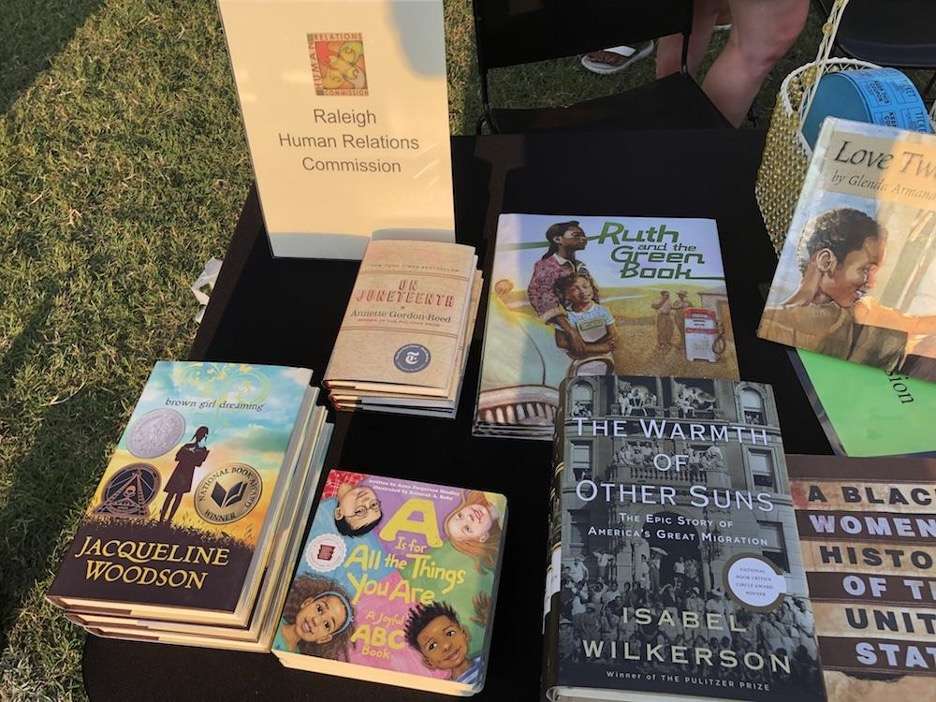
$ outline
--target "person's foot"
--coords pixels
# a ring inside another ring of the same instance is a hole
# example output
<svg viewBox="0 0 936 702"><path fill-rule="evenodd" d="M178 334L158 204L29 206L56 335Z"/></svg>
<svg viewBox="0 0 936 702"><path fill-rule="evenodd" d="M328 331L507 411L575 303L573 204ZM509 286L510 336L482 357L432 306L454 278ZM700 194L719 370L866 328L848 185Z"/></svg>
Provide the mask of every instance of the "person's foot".
<svg viewBox="0 0 936 702"><path fill-rule="evenodd" d="M597 74L606 75L616 73L625 69L632 64L650 55L655 47L652 40L640 47L622 46L613 47L583 55L580 63L588 70Z"/></svg>

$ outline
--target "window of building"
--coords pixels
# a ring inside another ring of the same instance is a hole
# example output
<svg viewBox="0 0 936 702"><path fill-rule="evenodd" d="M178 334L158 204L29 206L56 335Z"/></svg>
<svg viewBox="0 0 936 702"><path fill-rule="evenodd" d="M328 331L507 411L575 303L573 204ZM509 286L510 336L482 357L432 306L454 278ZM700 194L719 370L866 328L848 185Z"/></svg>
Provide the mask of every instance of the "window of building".
<svg viewBox="0 0 936 702"><path fill-rule="evenodd" d="M571 389L571 402L570 413L572 417L592 417L594 409L594 395L591 386L585 383L575 383Z"/></svg>
<svg viewBox="0 0 936 702"><path fill-rule="evenodd" d="M764 488L775 489L775 474L772 453L766 450L749 450L749 464L753 480L754 486Z"/></svg>
<svg viewBox="0 0 936 702"><path fill-rule="evenodd" d="M592 479L592 452L590 443L572 443L572 449L571 464L574 478L576 482L586 479Z"/></svg>
<svg viewBox="0 0 936 702"><path fill-rule="evenodd" d="M587 540L587 535L589 524L587 514L583 514L578 510L571 512L571 532L570 537L571 541L570 546L574 548L578 547L580 549L584 548Z"/></svg>
<svg viewBox="0 0 936 702"><path fill-rule="evenodd" d="M785 573L789 573L790 571L783 532L783 527L781 523L765 522L758 522L760 537L765 540L767 545L763 547L762 555L773 563Z"/></svg>
<svg viewBox="0 0 936 702"><path fill-rule="evenodd" d="M741 393L742 411L744 422L749 424L766 425L766 416L763 397L757 391L750 389L743 389Z"/></svg>

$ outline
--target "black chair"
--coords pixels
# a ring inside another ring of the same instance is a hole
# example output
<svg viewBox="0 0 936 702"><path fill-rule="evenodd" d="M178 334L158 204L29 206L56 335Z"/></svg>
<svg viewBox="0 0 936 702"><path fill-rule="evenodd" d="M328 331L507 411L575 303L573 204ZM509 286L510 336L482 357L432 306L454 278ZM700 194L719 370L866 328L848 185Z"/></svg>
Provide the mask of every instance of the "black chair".
<svg viewBox="0 0 936 702"><path fill-rule="evenodd" d="M599 127L674 129L731 127L727 121L709 100L687 70L688 39L692 24L692 0L478 0L473 0L477 52L481 83L483 113L478 125L479 133L485 123L496 133L521 133L592 126ZM512 109L492 107L489 98L488 74L491 69L582 54L612 46L646 41L671 34L682 34L684 38L680 72L622 93L585 101L568 106L532 109Z"/></svg>
<svg viewBox="0 0 936 702"><path fill-rule="evenodd" d="M885 66L906 69L923 69L936 71L936 2L932 0L850 0L843 13L835 43L843 53L853 58ZM832 0L815 0L827 17L832 5ZM925 99L936 81L935 71L924 91Z"/></svg>

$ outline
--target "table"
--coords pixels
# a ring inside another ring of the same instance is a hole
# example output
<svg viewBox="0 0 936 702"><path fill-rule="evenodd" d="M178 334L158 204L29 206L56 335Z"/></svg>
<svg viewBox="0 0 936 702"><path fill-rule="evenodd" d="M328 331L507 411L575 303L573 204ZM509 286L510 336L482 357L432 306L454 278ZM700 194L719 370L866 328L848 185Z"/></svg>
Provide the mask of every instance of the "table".
<svg viewBox="0 0 936 702"><path fill-rule="evenodd" d="M592 132L452 138L457 239L476 245L489 272L497 217L500 212L715 217L720 232L741 377L774 385L787 452L830 453L829 445L782 347L758 340L754 333L776 262L753 197L753 186L765 134L758 131L713 130L709 131ZM485 690L474 699L523 701L537 699L540 670L542 609L546 553L547 494L550 472L550 446L546 443L470 437L482 339L476 333L456 421L366 414L338 415L326 467L341 467L506 493L509 505L506 553L494 622L494 634ZM357 262L271 259L255 192L250 192L190 356L195 359L283 364L313 368L317 380L322 377L355 277ZM109 640L88 636L83 657L84 684L92 700L204 699L351 700L439 700L445 697L282 668L274 656Z"/></svg>

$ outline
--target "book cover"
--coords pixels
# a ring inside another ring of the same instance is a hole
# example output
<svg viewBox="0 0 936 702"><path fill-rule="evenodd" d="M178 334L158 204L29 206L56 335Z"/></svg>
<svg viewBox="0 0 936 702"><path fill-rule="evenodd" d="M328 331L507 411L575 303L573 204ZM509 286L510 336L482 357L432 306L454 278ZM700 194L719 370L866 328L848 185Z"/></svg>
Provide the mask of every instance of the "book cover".
<svg viewBox="0 0 936 702"><path fill-rule="evenodd" d="M812 405L835 452L841 455L861 457L933 453L936 448L932 436L933 418L936 414L936 384L896 372L852 363L833 357L792 348L791 357Z"/></svg>
<svg viewBox="0 0 936 702"><path fill-rule="evenodd" d="M813 621L787 476L777 409L770 386L743 381L637 376L594 376L566 380L562 389L561 457L553 492L553 577L547 603L545 685L555 699L588 697L619 700L621 692L642 699L710 698L756 700L824 700ZM655 396L654 404L636 407L627 400L638 387ZM689 393L705 402L688 408L680 399Z"/></svg>
<svg viewBox="0 0 936 702"><path fill-rule="evenodd" d="M396 684L405 685L408 675L460 683L481 688L492 626L497 572L501 554L506 515L506 500L502 495L333 469L329 474L296 570L273 647L275 651L403 673Z"/></svg>
<svg viewBox="0 0 936 702"><path fill-rule="evenodd" d="M758 331L764 339L930 381L936 380L936 234L936 136L831 118L824 123L785 242Z"/></svg>
<svg viewBox="0 0 936 702"><path fill-rule="evenodd" d="M372 241L362 261L325 376L326 383L331 387L338 383L362 388L377 384L412 386L412 392L421 389L446 396L458 374L468 320L471 316L471 294L476 275L476 256L473 248L465 245L403 240Z"/></svg>
<svg viewBox="0 0 936 702"><path fill-rule="evenodd" d="M81 521L48 594L53 603L61 597L234 612L249 574L256 570L256 549L271 530L267 518L283 465L302 428L311 372L303 369L242 364L161 361L156 363Z"/></svg>
<svg viewBox="0 0 936 702"><path fill-rule="evenodd" d="M409 237L454 242L454 215L442 0L218 0L264 218L274 256L289 256L360 260L373 234L405 231Z"/></svg>
<svg viewBox="0 0 936 702"><path fill-rule="evenodd" d="M909 458L869 459L792 455L788 457L798 527L814 610L827 690L832 702L856 702L866 700L932 700L936 676L936 587L933 579L936 537L936 460Z"/></svg>
<svg viewBox="0 0 936 702"><path fill-rule="evenodd" d="M475 421L475 433L551 440L561 379L579 374L636 373L737 379L738 369L717 229L713 220L693 219L503 214L499 220L487 312L484 348Z"/></svg>

